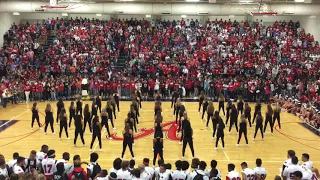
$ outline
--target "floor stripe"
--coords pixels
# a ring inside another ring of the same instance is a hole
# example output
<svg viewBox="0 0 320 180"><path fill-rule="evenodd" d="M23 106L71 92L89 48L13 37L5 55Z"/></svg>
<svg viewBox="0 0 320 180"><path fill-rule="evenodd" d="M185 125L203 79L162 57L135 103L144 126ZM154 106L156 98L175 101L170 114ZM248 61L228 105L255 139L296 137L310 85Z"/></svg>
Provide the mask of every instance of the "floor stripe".
<svg viewBox="0 0 320 180"><path fill-rule="evenodd" d="M1 125L0 124L0 128L11 122L13 120L14 120L24 114L30 110L27 110L14 117L5 123Z"/></svg>

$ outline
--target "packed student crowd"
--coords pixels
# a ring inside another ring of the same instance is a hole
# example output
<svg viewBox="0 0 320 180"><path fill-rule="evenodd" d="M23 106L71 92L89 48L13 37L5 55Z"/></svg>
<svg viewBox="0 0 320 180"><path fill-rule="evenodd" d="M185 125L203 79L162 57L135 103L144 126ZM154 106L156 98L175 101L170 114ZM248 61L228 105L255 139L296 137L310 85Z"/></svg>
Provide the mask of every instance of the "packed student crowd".
<svg viewBox="0 0 320 180"><path fill-rule="evenodd" d="M64 152L61 159L57 158L55 150L49 149L48 145L43 145L40 152L31 151L29 157L23 158L18 152L13 153L13 160L6 162L5 157L0 154L0 179L21 180L88 180L119 180L123 179L144 180L167 180L174 179L197 180L220 180L225 176L227 180L242 179L263 180L270 176L265 168L263 168L261 159L256 159L256 168L251 167L245 162L240 163L241 172L236 172L236 165L232 163L228 164L228 172L220 172L217 160L211 160L210 165L203 161L193 157L191 164L187 161L183 160L176 160L174 169L170 163L166 163L161 159L158 160L158 167L153 166L149 166L149 158L144 158L141 164L133 160L127 161L120 158L116 158L113 163L113 167L109 171L102 168L99 164L99 155L96 153L91 153L90 158L90 162L84 162L79 155L75 155L71 161L69 152ZM299 162L294 150L288 150L287 159L283 164L282 171L282 178L288 180L315 180L319 177L319 173L318 169L313 167L313 164L308 154L304 153L300 162ZM273 179L281 179L281 177L277 176ZM82 168L86 165L86 169Z"/></svg>

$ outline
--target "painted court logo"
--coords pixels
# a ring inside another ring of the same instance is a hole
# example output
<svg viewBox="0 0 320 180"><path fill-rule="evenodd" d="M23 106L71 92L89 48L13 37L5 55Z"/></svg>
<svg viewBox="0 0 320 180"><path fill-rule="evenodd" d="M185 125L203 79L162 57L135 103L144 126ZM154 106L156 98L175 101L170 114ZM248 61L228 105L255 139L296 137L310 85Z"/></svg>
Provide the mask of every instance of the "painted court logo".
<svg viewBox="0 0 320 180"><path fill-rule="evenodd" d="M175 126L175 122L167 122L162 124L163 131L165 134L165 138L166 136L169 140L178 141L181 139L176 135L177 130L177 126ZM145 138L146 137L154 134L155 130L153 128L145 129L147 128L143 128L136 134L135 134L134 138L137 139ZM114 139L113 140L121 141L124 139L116 136L118 134L113 134L110 136Z"/></svg>

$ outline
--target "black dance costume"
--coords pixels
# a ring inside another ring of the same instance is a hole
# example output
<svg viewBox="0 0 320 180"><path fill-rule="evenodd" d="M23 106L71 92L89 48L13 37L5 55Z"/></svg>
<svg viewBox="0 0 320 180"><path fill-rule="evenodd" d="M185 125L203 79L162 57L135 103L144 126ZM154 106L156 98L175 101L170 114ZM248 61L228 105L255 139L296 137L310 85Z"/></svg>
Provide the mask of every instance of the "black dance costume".
<svg viewBox="0 0 320 180"><path fill-rule="evenodd" d="M179 111L178 110L179 116L179 124L178 131L179 133L182 125L181 120L181 118L184 114L184 113L186 110L184 105L181 105Z"/></svg>
<svg viewBox="0 0 320 180"><path fill-rule="evenodd" d="M82 104L81 100L77 100L76 105L76 114L79 114L79 112L82 117Z"/></svg>
<svg viewBox="0 0 320 180"><path fill-rule="evenodd" d="M120 112L119 103L119 96L116 94L114 94L113 98L114 96L114 100L116 104L118 112Z"/></svg>
<svg viewBox="0 0 320 180"><path fill-rule="evenodd" d="M248 106L248 107L244 109L244 114L246 119L248 119L248 121L251 128L251 107Z"/></svg>
<svg viewBox="0 0 320 180"><path fill-rule="evenodd" d="M216 134L217 128L218 123L223 120L222 119L218 114L218 116L214 115L212 118L212 122L213 130L212 138L214 138Z"/></svg>
<svg viewBox="0 0 320 180"><path fill-rule="evenodd" d="M175 115L176 104L177 100L179 97L179 93L176 91L175 91L172 96L171 103L171 110L174 106L174 110L173 115Z"/></svg>
<svg viewBox="0 0 320 180"><path fill-rule="evenodd" d="M60 116L60 125L59 138L61 138L61 135L64 128L67 138L69 138L68 133L67 119L68 118L64 116Z"/></svg>
<svg viewBox="0 0 320 180"><path fill-rule="evenodd" d="M92 133L92 125L91 127L92 124L91 119L91 115L89 111L88 112L84 112L84 124L83 133L84 133L86 129L86 125L88 124L90 132Z"/></svg>
<svg viewBox="0 0 320 180"><path fill-rule="evenodd" d="M128 123L130 127L130 128L132 131L133 133L133 127L135 126L133 122L132 124L132 121L130 119L126 119L126 122L124 123ZM132 142L134 145L134 137L132 133ZM135 127L135 129L136 129L136 128Z"/></svg>
<svg viewBox="0 0 320 180"><path fill-rule="evenodd" d="M136 119L135 121L136 116L134 112L130 111L128 116L131 120L131 117L134 121L133 128L134 126L135 132L137 132L136 123Z"/></svg>
<svg viewBox="0 0 320 180"><path fill-rule="evenodd" d="M273 127L272 114L274 113L271 114L267 112L266 115L264 127L264 133L265 133L268 122L269 124L271 129L271 133L273 133Z"/></svg>
<svg viewBox="0 0 320 180"><path fill-rule="evenodd" d="M110 101L112 102L110 103L112 107L112 111L115 121L117 119L116 114L116 103L114 101Z"/></svg>
<svg viewBox="0 0 320 180"><path fill-rule="evenodd" d="M154 111L154 113L155 117L159 112L160 115L162 111L161 110L161 106L155 106Z"/></svg>
<svg viewBox="0 0 320 180"><path fill-rule="evenodd" d="M233 125L235 125L237 131L238 133L238 121L237 123L238 117L238 111L236 109L232 109L230 115L230 120L229 133L231 130Z"/></svg>
<svg viewBox="0 0 320 180"><path fill-rule="evenodd" d="M53 122L54 124L53 112L49 111L44 113L46 113L45 121L45 125L46 124L44 129L45 133L47 132L47 128L50 123L51 130L53 134L54 133Z"/></svg>
<svg viewBox="0 0 320 180"><path fill-rule="evenodd" d="M194 154L193 140L192 135L193 137L193 133L192 129L187 130L184 128L183 131L183 141L182 156L184 157L187 144L189 144L192 154L192 157L194 157L195 152ZM187 124L188 122L190 127L191 128L190 122L187 120L185 120ZM188 125L185 124L184 127L186 126Z"/></svg>
<svg viewBox="0 0 320 180"><path fill-rule="evenodd" d="M75 108L70 107L69 110L69 129L71 126L72 120L75 116L75 112L76 112Z"/></svg>
<svg viewBox="0 0 320 180"><path fill-rule="evenodd" d="M279 128L281 129L280 117L281 107L276 107L274 111L273 118L273 125L275 125L275 121L277 120ZM312 111L309 116L309 119L313 116Z"/></svg>
<svg viewBox="0 0 320 180"><path fill-rule="evenodd" d="M82 121L82 117L79 115L75 115L74 119L75 119L75 134L74 141L74 145L76 145L77 140L79 134L81 139L81 140L84 146L85 144L85 143L83 135L84 131L83 132Z"/></svg>
<svg viewBox="0 0 320 180"><path fill-rule="evenodd" d="M246 121L242 121L241 123L240 121L240 130L238 139L237 144L239 144L242 136L243 133L246 141L246 144L248 144L247 131L247 122Z"/></svg>
<svg viewBox="0 0 320 180"><path fill-rule="evenodd" d="M158 95L155 97L155 101L161 101L161 97L162 96Z"/></svg>
<svg viewBox="0 0 320 180"><path fill-rule="evenodd" d="M210 120L210 118L213 118L214 112L214 108L210 109L212 108L209 109L208 107L207 112L207 121L206 126L207 128Z"/></svg>
<svg viewBox="0 0 320 180"><path fill-rule="evenodd" d="M204 100L204 96L200 96L199 99L199 101L198 112L200 112L200 109L202 105Z"/></svg>
<svg viewBox="0 0 320 180"><path fill-rule="evenodd" d="M202 116L202 120L203 120L205 112L207 111L207 108L209 104L210 103L206 100L207 101L204 101L203 105Z"/></svg>
<svg viewBox="0 0 320 180"><path fill-rule="evenodd" d="M31 128L33 128L34 122L36 119L37 121L39 128L41 128L39 117L38 109L36 107L32 107L32 117Z"/></svg>
<svg viewBox="0 0 320 180"><path fill-rule="evenodd" d="M97 111L98 109L101 114L101 108L102 104L101 100L99 96L97 96L95 100L95 104L97 105Z"/></svg>
<svg viewBox="0 0 320 180"><path fill-rule="evenodd" d="M225 114L224 102L226 101L219 99L219 102L218 111L220 115L220 110L222 109L224 116Z"/></svg>
<svg viewBox="0 0 320 180"><path fill-rule="evenodd" d="M98 111L96 106L94 106L96 105L92 106L91 116L91 120L95 117L97 116L97 111Z"/></svg>
<svg viewBox="0 0 320 180"><path fill-rule="evenodd" d="M153 165L155 165L156 159L159 154L161 160L164 160L163 155L163 142L161 142L161 138L163 137L156 137L156 141L152 144L154 144L154 152Z"/></svg>
<svg viewBox="0 0 320 180"><path fill-rule="evenodd" d="M106 131L107 129L108 136L105 138L111 137L110 130L109 132L108 119L108 115L101 115L101 127L102 129L105 125Z"/></svg>
<svg viewBox="0 0 320 180"><path fill-rule="evenodd" d="M255 119L259 111L260 113L261 111L261 104L260 103L256 105L255 108L254 115L253 119L252 124L254 124Z"/></svg>
<svg viewBox="0 0 320 180"><path fill-rule="evenodd" d="M228 102L226 109L226 126L228 123L228 121L230 117L230 109L232 108L232 104L229 104Z"/></svg>
<svg viewBox="0 0 320 180"><path fill-rule="evenodd" d="M64 103L62 101L58 101L57 104L57 114L56 123L58 123L60 113L62 109L63 107L64 109Z"/></svg>
<svg viewBox="0 0 320 180"><path fill-rule="evenodd" d="M132 148L133 142L133 138L132 134L128 133L130 132L125 132L123 135L124 139L123 140L123 149L121 157L123 158L125 151L127 147L128 145L129 147L129 149L132 156L134 159L134 154Z"/></svg>
<svg viewBox="0 0 320 180"><path fill-rule="evenodd" d="M100 149L102 149L101 134L101 127L99 123L98 122L98 118L94 118L92 124L92 131L93 129L92 139L90 147L91 150L92 148L96 138L98 138L99 144Z"/></svg>
<svg viewBox="0 0 320 180"><path fill-rule="evenodd" d="M141 110L142 107L142 97L140 91L137 91L137 96L136 100L138 103ZM139 101L138 99L139 97Z"/></svg>
<svg viewBox="0 0 320 180"><path fill-rule="evenodd" d="M140 117L138 104L137 103L133 103L132 105L134 110L135 110L136 114L135 113L135 118L134 118L136 122L136 124L140 124L139 123L138 117Z"/></svg>
<svg viewBox="0 0 320 180"><path fill-rule="evenodd" d="M114 128L113 117L113 111L109 106L108 108L107 106L106 111L108 115L108 118L111 122L112 127Z"/></svg>
<svg viewBox="0 0 320 180"><path fill-rule="evenodd" d="M243 101L239 101L237 104L238 115L239 113L242 114L243 114L244 104L244 102Z"/></svg>
<svg viewBox="0 0 320 180"><path fill-rule="evenodd" d="M218 142L220 138L221 140L223 149L224 147L224 131L225 125L223 121L221 120L219 120L217 131L217 135L215 147L216 149L218 146Z"/></svg>
<svg viewBox="0 0 320 180"><path fill-rule="evenodd" d="M263 130L263 121L262 117L258 118L257 117L256 128L255 126L254 140L256 138L257 132L260 128L261 135L263 140L264 137L263 132L262 128Z"/></svg>

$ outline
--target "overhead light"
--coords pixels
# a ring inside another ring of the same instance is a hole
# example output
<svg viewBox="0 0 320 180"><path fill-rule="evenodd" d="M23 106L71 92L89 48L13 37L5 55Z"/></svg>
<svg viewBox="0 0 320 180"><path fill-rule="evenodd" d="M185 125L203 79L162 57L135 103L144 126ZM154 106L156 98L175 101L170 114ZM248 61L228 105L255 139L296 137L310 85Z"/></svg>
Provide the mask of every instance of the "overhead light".
<svg viewBox="0 0 320 180"><path fill-rule="evenodd" d="M302 3L305 1L303 0L295 0L295 2Z"/></svg>
<svg viewBox="0 0 320 180"><path fill-rule="evenodd" d="M186 2L199 2L201 0L186 0Z"/></svg>
<svg viewBox="0 0 320 180"><path fill-rule="evenodd" d="M229 18L235 18L235 16L233 15L229 15Z"/></svg>
<svg viewBox="0 0 320 180"><path fill-rule="evenodd" d="M101 16L103 15L101 14L96 14L96 16L100 17Z"/></svg>
<svg viewBox="0 0 320 180"><path fill-rule="evenodd" d="M188 16L186 15L181 15L181 18L186 18Z"/></svg>
<svg viewBox="0 0 320 180"><path fill-rule="evenodd" d="M146 15L146 18L151 18L151 15Z"/></svg>
<svg viewBox="0 0 320 180"><path fill-rule="evenodd" d="M13 12L13 15L18 16L21 14L18 12Z"/></svg>
<svg viewBox="0 0 320 180"><path fill-rule="evenodd" d="M65 17L69 15L66 13L62 13L62 17L63 16Z"/></svg>
<svg viewBox="0 0 320 180"><path fill-rule="evenodd" d="M308 18L313 19L314 19L318 16L312 15Z"/></svg>

